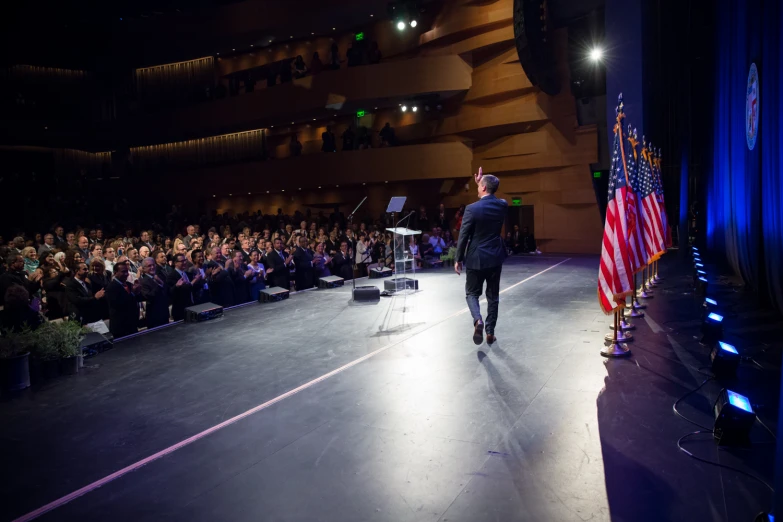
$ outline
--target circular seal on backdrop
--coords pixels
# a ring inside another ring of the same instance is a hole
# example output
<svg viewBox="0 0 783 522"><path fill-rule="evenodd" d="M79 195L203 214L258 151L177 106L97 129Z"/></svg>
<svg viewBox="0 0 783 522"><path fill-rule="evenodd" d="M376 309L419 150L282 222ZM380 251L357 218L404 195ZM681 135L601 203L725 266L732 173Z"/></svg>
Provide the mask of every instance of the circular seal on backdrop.
<svg viewBox="0 0 783 522"><path fill-rule="evenodd" d="M746 139L749 150L753 150L755 146L758 132L759 114L759 82L756 64L752 63L750 67L747 84L746 97L746 114L745 118L746 130Z"/></svg>

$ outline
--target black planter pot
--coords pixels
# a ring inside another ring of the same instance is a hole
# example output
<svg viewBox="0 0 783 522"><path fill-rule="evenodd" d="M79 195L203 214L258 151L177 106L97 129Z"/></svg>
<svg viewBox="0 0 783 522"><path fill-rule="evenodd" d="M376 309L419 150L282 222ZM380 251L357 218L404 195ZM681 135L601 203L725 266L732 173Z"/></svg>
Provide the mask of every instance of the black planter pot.
<svg viewBox="0 0 783 522"><path fill-rule="evenodd" d="M30 383L29 352L15 357L0 360L0 385L3 391L18 391L28 388Z"/></svg>
<svg viewBox="0 0 783 522"><path fill-rule="evenodd" d="M33 361L30 367L30 374L32 383L36 385L60 376L61 374L61 365L59 359L42 361L33 359Z"/></svg>
<svg viewBox="0 0 783 522"><path fill-rule="evenodd" d="M60 360L60 368L62 375L74 375L78 373L80 364L81 356L73 356L61 359Z"/></svg>

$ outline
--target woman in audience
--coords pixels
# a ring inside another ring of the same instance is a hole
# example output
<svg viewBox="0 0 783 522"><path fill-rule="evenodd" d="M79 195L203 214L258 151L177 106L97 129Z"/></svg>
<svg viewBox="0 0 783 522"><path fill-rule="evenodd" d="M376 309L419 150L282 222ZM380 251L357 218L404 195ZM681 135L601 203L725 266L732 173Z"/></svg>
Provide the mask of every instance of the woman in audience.
<svg viewBox="0 0 783 522"><path fill-rule="evenodd" d="M90 246L90 259L103 259L103 247L98 241Z"/></svg>
<svg viewBox="0 0 783 522"><path fill-rule="evenodd" d="M331 258L325 251L325 245L323 242L319 242L316 246L313 262L314 272L314 276L315 280L332 275L329 268L331 262Z"/></svg>
<svg viewBox="0 0 783 522"><path fill-rule="evenodd" d="M260 263L261 254L256 248L250 252L250 261L247 267L255 273L249 281L250 301L258 301L260 293L260 291L266 288L265 281L266 274L264 265Z"/></svg>
<svg viewBox="0 0 783 522"><path fill-rule="evenodd" d="M80 263L85 261L81 254L78 250L73 249L66 252L65 257L64 264L69 274L74 274L76 270L76 266Z"/></svg>
<svg viewBox="0 0 783 522"><path fill-rule="evenodd" d="M452 235L451 231L447 230L446 230L442 233L444 234L443 238L445 245L444 250L447 250L453 247L455 247L455 242Z"/></svg>
<svg viewBox="0 0 783 522"><path fill-rule="evenodd" d="M21 254L24 260L24 270L29 276L36 271L39 265L39 263L36 249L32 246L28 246L21 250Z"/></svg>

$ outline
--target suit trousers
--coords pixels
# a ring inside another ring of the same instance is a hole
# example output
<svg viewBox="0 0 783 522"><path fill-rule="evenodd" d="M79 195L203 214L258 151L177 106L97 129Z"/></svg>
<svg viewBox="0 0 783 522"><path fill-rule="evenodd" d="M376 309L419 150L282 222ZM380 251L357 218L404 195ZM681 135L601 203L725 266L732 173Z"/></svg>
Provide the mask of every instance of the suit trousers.
<svg viewBox="0 0 783 522"><path fill-rule="evenodd" d="M499 290L502 265L497 266L483 269L466 269L466 300L474 322L481 320L481 315L479 299L482 294L485 281L486 283L486 295L488 304L485 325L486 332L493 335L497 320L499 301Z"/></svg>

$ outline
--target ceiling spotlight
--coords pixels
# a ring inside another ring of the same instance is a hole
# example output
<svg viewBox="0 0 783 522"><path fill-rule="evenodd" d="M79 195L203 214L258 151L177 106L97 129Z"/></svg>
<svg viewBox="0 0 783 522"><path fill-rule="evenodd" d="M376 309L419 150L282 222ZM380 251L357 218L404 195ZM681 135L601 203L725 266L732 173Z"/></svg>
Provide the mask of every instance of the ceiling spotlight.
<svg viewBox="0 0 783 522"><path fill-rule="evenodd" d="M333 26L333 31L336 30L335 26L334 28Z"/></svg>
<svg viewBox="0 0 783 522"><path fill-rule="evenodd" d="M292 34L289 38L293 39L291 38L293 38Z"/></svg>
<svg viewBox="0 0 783 522"><path fill-rule="evenodd" d="M285 189L282 189L282 192L285 192Z"/></svg>
<svg viewBox="0 0 783 522"><path fill-rule="evenodd" d="M251 49L253 47L255 46L252 44L250 44Z"/></svg>
<svg viewBox="0 0 783 522"><path fill-rule="evenodd" d="M339 188L339 185L336 185L336 188Z"/></svg>
<svg viewBox="0 0 783 522"><path fill-rule="evenodd" d="M374 17L374 14L370 14L370 17Z"/></svg>
<svg viewBox="0 0 783 522"><path fill-rule="evenodd" d="M601 60L603 56L603 50L599 47L594 47L590 52L590 59L595 62L597 62Z"/></svg>
<svg viewBox="0 0 783 522"><path fill-rule="evenodd" d="M271 192L268 190L265 192L268 194Z"/></svg>
<svg viewBox="0 0 783 522"><path fill-rule="evenodd" d="M363 182L362 184L363 186L367 184Z"/></svg>
<svg viewBox="0 0 783 522"><path fill-rule="evenodd" d="M402 112L406 112L407 110L407 106L405 105L404 104L401 108Z"/></svg>
<svg viewBox="0 0 783 522"><path fill-rule="evenodd" d="M321 189L323 187L319 186L318 185L318 189Z"/></svg>
<svg viewBox="0 0 783 522"><path fill-rule="evenodd" d="M414 18L414 20L411 20L410 25L413 29L414 28L417 26L417 22Z"/></svg>
<svg viewBox="0 0 783 522"><path fill-rule="evenodd" d="M412 109L413 112L417 112L417 108L418 110L417 106L413 106Z"/></svg>
<svg viewBox="0 0 783 522"><path fill-rule="evenodd" d="M234 48L232 48L232 51L236 51L236 49Z"/></svg>
<svg viewBox="0 0 783 522"><path fill-rule="evenodd" d="M300 190L301 192L302 188L300 186L298 190Z"/></svg>
<svg viewBox="0 0 783 522"><path fill-rule="evenodd" d="M405 24L403 21L399 21L397 24L397 29L401 31L405 29Z"/></svg>
<svg viewBox="0 0 783 522"><path fill-rule="evenodd" d="M221 54L219 52L215 54L218 56Z"/></svg>
<svg viewBox="0 0 783 522"><path fill-rule="evenodd" d="M440 111L441 109L442 111L442 105L438 104L436 107L436 109Z"/></svg>
<svg viewBox="0 0 783 522"><path fill-rule="evenodd" d="M251 195L251 192L248 192L248 195Z"/></svg>
<svg viewBox="0 0 783 522"><path fill-rule="evenodd" d="M271 124L270 128L274 128L273 124L272 126Z"/></svg>
<svg viewBox="0 0 783 522"><path fill-rule="evenodd" d="M214 198L217 196L213 194L213 198Z"/></svg>
<svg viewBox="0 0 783 522"><path fill-rule="evenodd" d="M230 193L229 192L229 196L232 196L234 194Z"/></svg>

